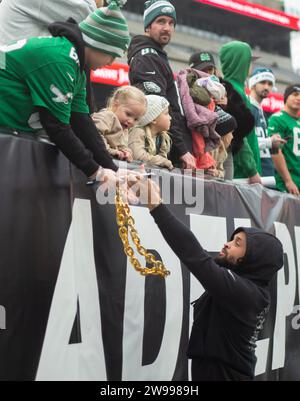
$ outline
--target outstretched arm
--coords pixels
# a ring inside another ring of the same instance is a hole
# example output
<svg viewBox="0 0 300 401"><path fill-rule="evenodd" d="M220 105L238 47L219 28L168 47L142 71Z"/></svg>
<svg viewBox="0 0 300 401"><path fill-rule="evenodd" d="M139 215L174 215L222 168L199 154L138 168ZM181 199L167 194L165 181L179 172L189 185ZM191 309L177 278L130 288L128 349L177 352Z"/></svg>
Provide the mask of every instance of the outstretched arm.
<svg viewBox="0 0 300 401"><path fill-rule="evenodd" d="M215 299L218 302L229 309L233 312L246 306L251 294L255 290L252 285L231 271L218 265L214 260L202 247L195 236L188 227L175 217L166 206L161 203L159 187L152 181L148 179L145 185L145 180L141 180L140 186L141 202L147 204L154 219L165 240L181 261L200 282L203 286Z"/></svg>

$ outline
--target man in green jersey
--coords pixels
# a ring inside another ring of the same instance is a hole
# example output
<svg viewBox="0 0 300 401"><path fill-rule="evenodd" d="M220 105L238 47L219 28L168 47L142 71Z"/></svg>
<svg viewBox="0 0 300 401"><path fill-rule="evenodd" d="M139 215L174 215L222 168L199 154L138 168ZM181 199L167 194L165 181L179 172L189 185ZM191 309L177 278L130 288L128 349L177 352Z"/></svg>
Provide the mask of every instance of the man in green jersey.
<svg viewBox="0 0 300 401"><path fill-rule="evenodd" d="M272 155L272 157L276 171L276 185L278 190L290 193L296 195L300 196L300 120L299 116L300 108L300 84L287 87L284 94L284 109L278 113L272 115L269 120L268 133L271 136L277 133L288 142L277 153Z"/></svg>
<svg viewBox="0 0 300 401"><path fill-rule="evenodd" d="M95 69L113 62L114 58L122 56L128 47L130 39L127 23L120 11L119 4L125 2L120 0L109 0L109 7L99 8L78 25L73 21L62 23L54 23L49 26L49 30L52 36L26 39L1 47L0 62L0 127L34 135L43 128L53 143L64 153L66 157L89 177L95 179L99 166L116 171L117 167L113 162L90 116L86 100L86 77L84 71L85 66Z"/></svg>
<svg viewBox="0 0 300 401"><path fill-rule="evenodd" d="M13 0L3 0L0 4L0 46L5 45L13 41L41 36L49 36L48 25L56 21L65 21L71 17L78 23L84 20L87 16L98 8L103 6L104 0ZM95 109L93 91L89 80L90 72L87 66L85 70L87 78L87 102L91 112Z"/></svg>

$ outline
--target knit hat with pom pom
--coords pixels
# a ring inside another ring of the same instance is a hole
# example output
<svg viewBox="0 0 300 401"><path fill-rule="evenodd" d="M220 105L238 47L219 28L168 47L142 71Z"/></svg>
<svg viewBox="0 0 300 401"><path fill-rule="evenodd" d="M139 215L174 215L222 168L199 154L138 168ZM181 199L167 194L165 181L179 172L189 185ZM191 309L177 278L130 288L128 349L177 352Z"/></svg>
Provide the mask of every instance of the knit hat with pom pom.
<svg viewBox="0 0 300 401"><path fill-rule="evenodd" d="M120 8L125 4L127 0L106 0L108 6L99 8L88 16L85 20L80 23L79 27L82 33L84 42L88 46L104 53L112 55L114 57L122 57L128 48L130 42L130 38L128 26L126 20L122 14Z"/></svg>

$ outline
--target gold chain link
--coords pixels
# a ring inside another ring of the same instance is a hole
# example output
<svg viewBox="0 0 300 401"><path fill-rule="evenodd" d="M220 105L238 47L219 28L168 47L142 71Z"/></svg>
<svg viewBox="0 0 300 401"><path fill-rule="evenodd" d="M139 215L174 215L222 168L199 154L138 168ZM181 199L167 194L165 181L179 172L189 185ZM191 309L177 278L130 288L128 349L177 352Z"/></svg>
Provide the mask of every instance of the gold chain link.
<svg viewBox="0 0 300 401"><path fill-rule="evenodd" d="M131 263L135 270L139 272L142 276L153 275L157 275L164 278L171 273L167 270L162 262L156 259L154 255L150 253L141 245L139 237L135 227L135 222L133 218L130 214L130 209L128 204L123 201L121 191L118 187L116 194L115 200L116 208L116 213L117 223L119 227L119 235L123 243L124 249L125 254L129 257ZM140 263L136 257L135 258L134 249L130 246L128 236L128 230L132 240L136 247L139 254L145 257L146 261L151 264L151 268L142 267Z"/></svg>

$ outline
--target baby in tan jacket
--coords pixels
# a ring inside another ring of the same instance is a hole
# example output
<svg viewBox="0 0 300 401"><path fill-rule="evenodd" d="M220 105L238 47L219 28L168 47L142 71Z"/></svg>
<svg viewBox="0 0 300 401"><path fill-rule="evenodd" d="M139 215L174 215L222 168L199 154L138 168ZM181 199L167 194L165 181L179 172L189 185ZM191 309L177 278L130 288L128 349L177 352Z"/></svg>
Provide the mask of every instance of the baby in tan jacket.
<svg viewBox="0 0 300 401"><path fill-rule="evenodd" d="M121 160L125 160L129 162L133 160L131 151L128 146L128 130L136 125L139 119L145 114L146 108L146 98L143 92L137 88L132 86L124 86L117 89L109 100L106 108L92 115L95 124L99 132L102 136L109 152L113 157Z"/></svg>
<svg viewBox="0 0 300 401"><path fill-rule="evenodd" d="M163 97L155 95L147 95L147 110L144 116L139 121L138 125L129 131L129 147L131 150L133 155L133 159L143 161L156 166L165 167L170 170L173 169L172 162L167 158L171 148L171 140L168 131L170 129L171 119L169 112L169 102Z"/></svg>

